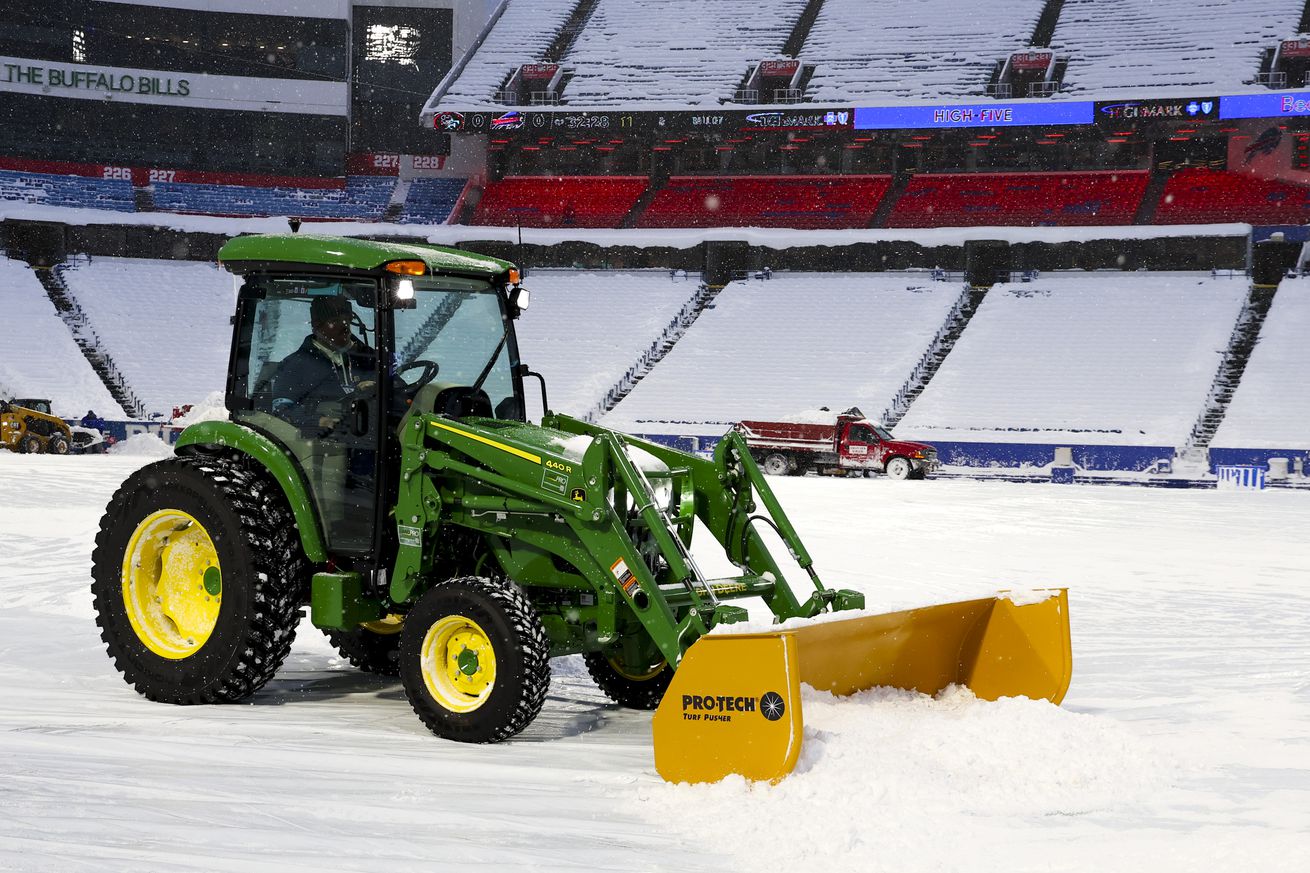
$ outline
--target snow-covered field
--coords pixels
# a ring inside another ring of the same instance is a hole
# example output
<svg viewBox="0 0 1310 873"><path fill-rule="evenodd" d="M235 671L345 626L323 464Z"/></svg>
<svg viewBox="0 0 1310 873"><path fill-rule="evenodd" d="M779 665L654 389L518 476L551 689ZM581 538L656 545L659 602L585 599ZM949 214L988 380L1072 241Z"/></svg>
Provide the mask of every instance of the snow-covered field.
<svg viewBox="0 0 1310 873"><path fill-rule="evenodd" d="M284 670L249 705L175 708L139 699L114 672L97 637L88 592L89 552L98 517L112 490L144 456L34 457L0 455L0 871L408 871L444 869L1026 871L1300 871L1310 856L1310 508L1305 493L1194 491L945 481L777 479L777 489L828 582L864 589L876 610L964 597L1002 587L1070 586L1075 670L1063 707L1023 700L980 702L959 691L934 700L878 691L847 701L806 699L806 744L798 771L779 785L672 786L654 775L648 715L608 705L572 658L555 661L555 684L541 717L520 738L498 747L463 746L432 738L411 714L398 683L353 672L307 624Z"/></svg>

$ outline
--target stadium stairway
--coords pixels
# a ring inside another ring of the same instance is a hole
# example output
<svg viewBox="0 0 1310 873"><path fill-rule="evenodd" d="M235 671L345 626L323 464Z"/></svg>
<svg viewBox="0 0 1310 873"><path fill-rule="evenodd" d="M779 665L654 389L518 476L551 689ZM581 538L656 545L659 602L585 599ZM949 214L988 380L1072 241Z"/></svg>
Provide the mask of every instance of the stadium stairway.
<svg viewBox="0 0 1310 873"><path fill-rule="evenodd" d="M1178 460L1188 462L1205 462L1210 443L1222 422L1246 368L1279 286L1260 286L1253 283L1240 313L1203 408L1187 439L1176 455Z"/></svg>
<svg viewBox="0 0 1310 873"><path fill-rule="evenodd" d="M149 186L133 187L133 195L135 211L139 213L153 212L157 211L153 196L153 191Z"/></svg>
<svg viewBox="0 0 1310 873"><path fill-rule="evenodd" d="M578 36L585 28L599 0L579 0L568 18L564 23L541 59L542 61L557 62L566 56L571 49Z"/></svg>
<svg viewBox="0 0 1310 873"><path fill-rule="evenodd" d="M665 357L706 309L721 290L722 286L713 288L702 282L694 294L666 326L660 335L640 357L616 382L605 394L602 400L582 418L586 421L595 421L613 409Z"/></svg>
<svg viewBox="0 0 1310 873"><path fill-rule="evenodd" d="M966 284L959 298L905 383L898 391L891 406L882 413L882 422L886 428L893 429L906 414L914 400L923 392L950 352L985 298L989 288L984 286L974 286Z"/></svg>
<svg viewBox="0 0 1310 873"><path fill-rule="evenodd" d="M1149 225L1154 223L1156 211L1161 201L1170 176L1168 171L1155 169L1153 170L1133 221L1134 225Z"/></svg>
<svg viewBox="0 0 1310 873"><path fill-rule="evenodd" d="M870 228L886 228L888 220L894 208L901 198L913 177L911 173L895 173L892 178L891 186L878 205L869 224Z"/></svg>
<svg viewBox="0 0 1310 873"><path fill-rule="evenodd" d="M70 292L60 273L68 265L60 264L53 268L35 267L34 272L62 320L68 327L77 346L116 402L131 416L144 417L144 406L128 384L125 378L110 356L103 348L87 317Z"/></svg>

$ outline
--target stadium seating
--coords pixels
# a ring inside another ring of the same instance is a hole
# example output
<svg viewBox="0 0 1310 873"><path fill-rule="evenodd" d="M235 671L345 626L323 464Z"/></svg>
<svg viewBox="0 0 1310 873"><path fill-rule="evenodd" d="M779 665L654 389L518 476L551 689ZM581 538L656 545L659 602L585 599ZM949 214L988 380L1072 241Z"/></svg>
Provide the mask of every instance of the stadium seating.
<svg viewBox="0 0 1310 873"><path fill-rule="evenodd" d="M768 280L734 281L728 284L659 364L600 423L641 433L722 434L731 423L741 419L786 417L824 405L840 410L856 405L872 416L890 405L960 297L961 285L901 275L868 273L813 274L777 272Z"/></svg>
<svg viewBox="0 0 1310 873"><path fill-rule="evenodd" d="M447 221L467 183L467 179L446 177L438 178L423 177L412 180L400 221L406 223L441 224Z"/></svg>
<svg viewBox="0 0 1310 873"><path fill-rule="evenodd" d="M997 61L1027 46L1046 0L976 0L966 9L956 0L825 0L800 54L816 67L807 89L808 100L839 105L899 98L917 100L952 97L976 99L981 96Z"/></svg>
<svg viewBox="0 0 1310 873"><path fill-rule="evenodd" d="M1155 224L1183 224L1217 222L1244 222L1269 225L1310 223L1310 189L1234 172L1202 169L1184 169L1173 174L1167 182L1155 215Z"/></svg>
<svg viewBox="0 0 1310 873"><path fill-rule="evenodd" d="M1310 332L1310 276L1285 280L1281 283L1227 412L1211 443L1213 447L1244 448L1260 447L1303 450L1310 446L1310 392L1305 391L1305 374L1310 371L1310 345L1305 341Z"/></svg>
<svg viewBox="0 0 1310 873"><path fill-rule="evenodd" d="M0 200L17 201L51 206L88 208L128 212L135 210L132 186L129 180L113 180L71 175L61 175L5 170L0 170Z"/></svg>
<svg viewBox="0 0 1310 873"><path fill-rule="evenodd" d="M156 208L161 211L232 216L275 216L280 215L324 219L380 220L395 185L394 177L354 176L347 178L345 188L258 187L239 185L155 182L152 187Z"/></svg>
<svg viewBox="0 0 1310 873"><path fill-rule="evenodd" d="M999 225L1031 226L1132 225L1149 179L1148 171L1093 171L1089 172L1035 173L924 174L913 177L889 216L888 226L902 228Z"/></svg>
<svg viewBox="0 0 1310 873"><path fill-rule="evenodd" d="M753 63L778 56L806 5L805 0L674 0L599 0L564 61L573 75L563 94L565 103L584 106L631 106L635 101L719 108L723 100L732 98Z"/></svg>
<svg viewBox="0 0 1310 873"><path fill-rule="evenodd" d="M1111 272L1092 275L1050 275L1035 281L994 285L936 374L897 427L897 435L928 440L1160 446L1183 446L1206 397L1250 286L1246 277Z"/></svg>
<svg viewBox="0 0 1310 873"><path fill-rule="evenodd" d="M1241 3L1215 2L1198 3L1193 0L1065 0L1050 45L1059 57L1068 59L1062 91L1084 97L1144 96L1166 88L1165 94L1182 93L1211 96L1244 91L1261 65L1262 53L1282 38L1296 33L1305 5L1301 0L1247 0Z"/></svg>
<svg viewBox="0 0 1310 873"><path fill-rule="evenodd" d="M649 180L644 177L527 177L507 177L486 185L471 221L474 225L508 226L613 228L619 226L648 186Z"/></svg>
<svg viewBox="0 0 1310 873"><path fill-rule="evenodd" d="M810 229L867 227L890 184L889 176L762 176L758 177L673 177L656 195L637 223L642 227L692 227L739 226L806 228Z"/></svg>
<svg viewBox="0 0 1310 873"><path fill-rule="evenodd" d="M480 104L489 101L521 64L535 63L544 57L557 32L565 23L577 5L577 0L514 0L508 4L490 32L466 64L444 96L445 105Z"/></svg>

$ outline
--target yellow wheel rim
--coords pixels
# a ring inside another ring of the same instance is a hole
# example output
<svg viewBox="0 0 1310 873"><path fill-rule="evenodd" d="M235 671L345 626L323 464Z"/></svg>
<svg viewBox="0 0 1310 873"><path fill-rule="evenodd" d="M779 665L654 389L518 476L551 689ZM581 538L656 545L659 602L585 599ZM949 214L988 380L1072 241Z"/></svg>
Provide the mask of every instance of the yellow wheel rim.
<svg viewBox="0 0 1310 873"><path fill-rule="evenodd" d="M453 615L440 618L427 631L421 648L421 670L426 687L436 702L449 711L464 713L478 709L488 698L494 686L496 675L496 658L489 637L477 623L463 616Z"/></svg>
<svg viewBox="0 0 1310 873"><path fill-rule="evenodd" d="M139 639L151 652L168 659L179 660L193 655L203 647L213 632L220 612L222 596L222 575L216 548L208 532L195 518L180 510L166 509L152 513L138 524L125 551L122 567L122 593L128 618Z"/></svg>
<svg viewBox="0 0 1310 873"><path fill-rule="evenodd" d="M637 670L627 667L622 660L616 657L608 657L607 661L619 676L632 681L647 681L659 675L666 668L666 661L661 659L648 670L644 671Z"/></svg>
<svg viewBox="0 0 1310 873"><path fill-rule="evenodd" d="M404 615L389 614L381 619L362 623L360 627L380 635L392 635L400 633L403 629Z"/></svg>

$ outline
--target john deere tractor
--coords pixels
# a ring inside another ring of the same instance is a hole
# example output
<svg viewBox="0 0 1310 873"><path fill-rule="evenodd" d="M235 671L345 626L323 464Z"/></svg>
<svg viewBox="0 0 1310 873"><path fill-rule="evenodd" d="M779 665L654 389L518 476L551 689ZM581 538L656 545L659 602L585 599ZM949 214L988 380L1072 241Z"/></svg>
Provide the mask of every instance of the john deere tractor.
<svg viewBox="0 0 1310 873"><path fill-rule="evenodd" d="M493 743L514 736L532 722L546 700L552 657L580 653L601 690L621 706L655 710L656 764L667 779L712 780L732 772L775 779L789 771L800 749L800 682L842 693L882 683L933 691L957 681L985 695L1063 696L1069 677L1067 603L1061 590L1032 604L994 598L756 633L710 633L748 618L740 600L758 597L776 622L862 608L862 594L827 587L740 438L730 432L707 459L548 412L537 426L525 418L524 379L537 376L519 361L513 320L528 307L528 295L513 264L452 249L293 234L239 237L223 246L219 262L240 279L226 397L231 420L197 423L180 434L175 457L140 468L111 498L95 543L92 590L103 641L128 683L151 700L181 704L243 701L271 679L288 654L304 607L346 658L362 669L399 677L413 710L433 733L452 740ZM690 553L694 527L713 539L739 571L731 578L707 578ZM814 591L796 596L765 539L790 552L789 571L809 576Z"/></svg>

